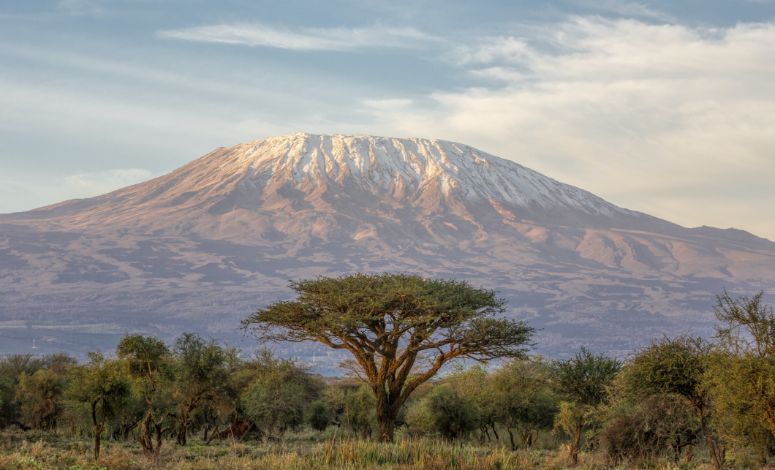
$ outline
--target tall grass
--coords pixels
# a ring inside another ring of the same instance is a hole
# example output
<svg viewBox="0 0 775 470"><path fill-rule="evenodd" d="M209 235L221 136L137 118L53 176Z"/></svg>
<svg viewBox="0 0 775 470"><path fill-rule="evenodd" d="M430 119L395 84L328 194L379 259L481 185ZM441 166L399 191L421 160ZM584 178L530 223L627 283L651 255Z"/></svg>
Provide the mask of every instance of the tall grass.
<svg viewBox="0 0 775 470"><path fill-rule="evenodd" d="M567 455L562 446L559 450L525 450L511 451L505 447L482 445L471 442L455 442L426 438L403 438L393 443L383 443L358 439L333 439L317 442L302 438L269 443L247 442L223 442L212 445L192 444L182 447L169 443L164 447L158 464L146 458L139 447L132 442L107 442L102 458L96 464L90 457L90 441L51 436L42 441L37 434L11 433L0 433L0 470L143 470L147 469L172 470L242 470L265 469L299 470L326 469L359 470L363 469L398 470L441 470L567 469ZM612 467L599 454L583 454L578 470L591 470L641 468L666 470L710 467L700 461L678 467L667 461L661 461L630 467Z"/></svg>

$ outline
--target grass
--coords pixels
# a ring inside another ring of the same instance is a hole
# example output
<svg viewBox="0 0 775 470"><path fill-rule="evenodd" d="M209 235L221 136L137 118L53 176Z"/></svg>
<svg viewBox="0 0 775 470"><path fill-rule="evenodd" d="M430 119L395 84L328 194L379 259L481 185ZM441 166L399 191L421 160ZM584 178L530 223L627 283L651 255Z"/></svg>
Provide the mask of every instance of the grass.
<svg viewBox="0 0 775 470"><path fill-rule="evenodd" d="M426 438L400 439L390 444L358 439L314 440L304 435L292 435L283 441L267 443L227 441L206 445L196 441L182 448L169 441L164 443L158 464L146 457L134 442L106 442L99 464L90 459L91 443L88 439L72 439L59 435L12 432L2 432L0 436L0 470L143 470L148 469L171 470L235 470L274 469L293 470L326 469L358 470L362 469L403 470L558 469L567 468L567 458L562 447L558 450L525 450L511 451L504 447L467 442L452 442ZM582 454L579 470L627 469L644 468L659 470L710 469L708 465L699 461L678 467L666 461L652 462L645 466L611 467L600 454Z"/></svg>

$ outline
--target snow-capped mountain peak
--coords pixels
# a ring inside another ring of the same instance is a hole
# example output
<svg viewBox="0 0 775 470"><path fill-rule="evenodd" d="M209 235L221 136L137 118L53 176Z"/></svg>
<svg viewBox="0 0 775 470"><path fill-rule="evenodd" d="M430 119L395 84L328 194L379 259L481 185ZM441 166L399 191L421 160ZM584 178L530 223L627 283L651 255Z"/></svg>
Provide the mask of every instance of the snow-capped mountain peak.
<svg viewBox="0 0 775 470"><path fill-rule="evenodd" d="M593 215L609 216L627 212L585 191L556 181L511 161L496 157L466 145L447 141L416 138L393 138L366 136L294 134L241 144L198 161L189 170L198 173L203 170L220 174L241 174L251 181L281 183L309 189L316 184L354 184L381 197L388 195L410 199L428 199L426 192L438 192L445 198L485 202L529 208L578 210Z"/></svg>

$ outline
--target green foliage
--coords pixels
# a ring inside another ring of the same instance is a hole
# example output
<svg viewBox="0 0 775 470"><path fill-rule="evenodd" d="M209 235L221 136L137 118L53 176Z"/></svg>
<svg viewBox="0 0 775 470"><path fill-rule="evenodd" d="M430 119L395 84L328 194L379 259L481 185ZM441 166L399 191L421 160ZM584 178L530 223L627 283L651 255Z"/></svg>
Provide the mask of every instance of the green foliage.
<svg viewBox="0 0 775 470"><path fill-rule="evenodd" d="M75 369L67 391L67 399L94 407L95 419L102 422L116 418L127 405L132 393L132 380L126 362L118 360L109 360L98 354L91 354L89 363Z"/></svg>
<svg viewBox="0 0 775 470"><path fill-rule="evenodd" d="M494 425L500 414L500 404L495 401L496 390L493 385L491 376L483 366L477 364L467 368L459 367L451 373L444 376L440 383L449 387L473 406L476 410L480 427Z"/></svg>
<svg viewBox="0 0 775 470"><path fill-rule="evenodd" d="M376 427L375 413L376 401L370 388L364 384L340 383L327 387L324 392L324 398L333 412L333 421L353 433L364 438L370 437Z"/></svg>
<svg viewBox="0 0 775 470"><path fill-rule="evenodd" d="M443 384L433 388L433 390L415 405L412 412L408 416L409 425L415 429L424 432L432 431L447 439L454 439L464 437L479 426L479 411L472 400L460 395L449 384Z"/></svg>
<svg viewBox="0 0 775 470"><path fill-rule="evenodd" d="M158 458L163 439L163 431L170 418L170 411L173 407L172 391L173 377L172 358L169 350L163 342L154 337L138 335L127 335L119 343L117 349L117 356L126 362L138 388L145 405L144 414L139 426L139 441L145 452Z"/></svg>
<svg viewBox="0 0 775 470"><path fill-rule="evenodd" d="M186 445L187 436L198 411L204 418L227 392L229 374L228 363L229 358L227 352L213 342L205 342L200 336L190 333L185 333L175 342L174 353L175 363L174 367L176 379L173 388L173 399L177 406L176 414L177 424L176 428L178 444Z"/></svg>
<svg viewBox="0 0 775 470"><path fill-rule="evenodd" d="M62 398L65 385L65 377L52 369L46 368L35 371L31 376L24 372L20 375L15 399L20 405L21 421L32 428L43 429L52 429L56 426L58 417L62 409Z"/></svg>
<svg viewBox="0 0 775 470"><path fill-rule="evenodd" d="M585 414L589 409L575 402L561 401L558 407L558 411L555 415L553 424L555 429L563 432L568 435L573 436L578 432L579 436L585 425L587 424L588 418Z"/></svg>
<svg viewBox="0 0 775 470"><path fill-rule="evenodd" d="M94 439L94 451L95 459L99 459L100 453L100 444L103 431L107 423L117 419L127 410L132 393L132 382L127 362L119 360L107 360L99 354L91 354L89 363L74 370L72 380L67 391L68 398L73 402L81 404L87 407L91 422Z"/></svg>
<svg viewBox="0 0 775 470"><path fill-rule="evenodd" d="M655 394L632 406L617 410L605 424L600 433L600 443L602 448L615 463L629 461L635 464L656 460L660 457L666 456L677 462L685 449L698 444L701 433L701 424L697 413L687 405L686 400L681 396L673 394Z"/></svg>
<svg viewBox="0 0 775 470"><path fill-rule="evenodd" d="M601 355L595 355L583 347L580 352L572 359L559 362L555 364L558 391L570 401L580 405L595 406L604 402L608 398L607 389L623 365L618 360Z"/></svg>
<svg viewBox="0 0 775 470"><path fill-rule="evenodd" d="M325 402L321 400L316 400L310 404L307 410L307 421L313 429L320 431L326 430L331 420L331 414L329 408Z"/></svg>
<svg viewBox="0 0 775 470"><path fill-rule="evenodd" d="M680 398L695 416L699 423L702 436L717 468L723 467L726 459L726 449L710 419L713 404L704 384L711 348L703 339L684 336L672 339L665 338L640 351L624 370L621 379L623 393L633 399L642 400L649 397L664 397L668 395Z"/></svg>
<svg viewBox="0 0 775 470"><path fill-rule="evenodd" d="M775 367L768 361L764 361L748 354L737 355L724 351L717 351L710 356L704 384L713 402L712 417L714 426L725 439L739 447L753 446L762 456L768 455L769 449L775 447L775 441L773 437L767 409L773 405L767 403L769 392L775 385Z"/></svg>
<svg viewBox="0 0 775 470"><path fill-rule="evenodd" d="M255 371L255 377L253 381L242 394L242 398L247 416L257 425L266 432L278 431L282 433L286 430L296 428L304 423L304 413L309 403L319 398L323 385L297 366L292 361L276 359L268 352L264 351L252 366Z"/></svg>
<svg viewBox="0 0 775 470"><path fill-rule="evenodd" d="M553 374L550 365L540 360L521 360L517 359L506 364L493 373L490 397L491 402L490 407L496 411L495 420L507 428L511 439L512 448L517 448L510 430L516 429L522 437L523 445L530 448L538 430L542 429L551 428L559 406L559 399L554 389Z"/></svg>
<svg viewBox="0 0 775 470"><path fill-rule="evenodd" d="M775 314L772 307L763 303L763 292L749 298L744 296L736 298L725 292L717 297L716 316L721 323L717 330L717 334L723 346L730 350L747 353L761 357L775 356Z"/></svg>
<svg viewBox="0 0 775 470"><path fill-rule="evenodd" d="M713 421L725 438L739 446L751 445L756 448L764 461L775 443L775 316L772 307L764 304L762 293L749 297L734 298L726 292L717 299L716 317L722 322L717 331L720 346L710 357L704 379L705 386L713 401Z"/></svg>
<svg viewBox="0 0 775 470"><path fill-rule="evenodd" d="M24 375L31 376L38 370L45 368L48 362L46 358L38 358L31 355L14 355L0 358L0 427L5 427L13 424L17 424L25 425L21 423L20 408L16 402L17 390L21 376Z"/></svg>
<svg viewBox="0 0 775 470"><path fill-rule="evenodd" d="M159 379L159 375L169 372L169 350L163 342L155 337L138 335L127 335L121 339L117 347L117 353L118 357L126 360L133 375L140 377L150 382L154 382Z"/></svg>
<svg viewBox="0 0 775 470"><path fill-rule="evenodd" d="M583 348L574 358L554 364L558 391L567 399L560 403L559 411L555 418L555 427L563 431L571 437L569 442L571 464L575 466L578 462L578 454L582 445L582 437L585 431L599 424L600 408L608 399L608 389L621 368L621 361L601 355L596 355Z"/></svg>
<svg viewBox="0 0 775 470"><path fill-rule="evenodd" d="M291 286L298 294L297 300L276 303L245 319L244 326L253 328L265 338L284 341L329 340L334 343L344 333L361 332L366 335L372 335L382 326L402 335L416 331L415 341L428 340L431 333L438 332L445 336L449 342L468 343L485 340L480 346L467 348L464 356L483 359L507 356L522 356L530 330L520 323L486 318L503 311L504 302L496 297L492 291L474 288L462 281L432 280L410 275L385 274L375 275L356 274L337 278L322 278L292 282ZM368 342L358 343L363 349L368 349Z"/></svg>
<svg viewBox="0 0 775 470"><path fill-rule="evenodd" d="M656 394L674 394L685 398L691 404L701 410L707 407L707 400L702 385L709 349L709 345L700 338L684 336L672 339L665 338L640 351L624 369L623 378L625 393L638 400Z"/></svg>

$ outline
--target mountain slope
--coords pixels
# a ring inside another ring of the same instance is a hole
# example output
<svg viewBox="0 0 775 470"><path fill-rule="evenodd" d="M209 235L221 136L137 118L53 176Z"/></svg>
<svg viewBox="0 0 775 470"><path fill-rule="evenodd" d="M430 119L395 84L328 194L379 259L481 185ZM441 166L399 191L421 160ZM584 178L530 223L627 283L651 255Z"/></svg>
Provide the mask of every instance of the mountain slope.
<svg viewBox="0 0 775 470"><path fill-rule="evenodd" d="M228 336L242 316L268 301L287 296L286 280L305 276L363 271L410 271L431 275L464 278L502 291L518 314L545 328L543 346L547 353L564 352L587 340L609 349L625 351L647 334L698 321L707 329L712 295L722 288L758 289L775 279L775 244L747 233L709 228L688 229L647 215L617 207L586 191L561 183L519 165L461 144L437 140L296 134L220 148L162 177L94 198L69 201L28 212L0 216L0 333L11 331L19 337L14 348L22 347L29 335L47 336L49 346L76 349L55 327L92 325L98 333L80 343L107 342L105 328L116 334L135 327L163 334L188 327Z"/></svg>

